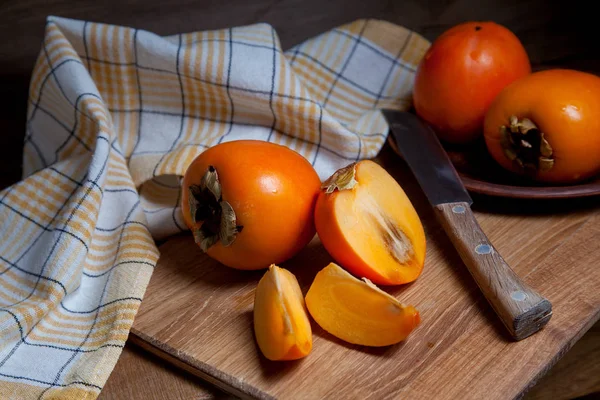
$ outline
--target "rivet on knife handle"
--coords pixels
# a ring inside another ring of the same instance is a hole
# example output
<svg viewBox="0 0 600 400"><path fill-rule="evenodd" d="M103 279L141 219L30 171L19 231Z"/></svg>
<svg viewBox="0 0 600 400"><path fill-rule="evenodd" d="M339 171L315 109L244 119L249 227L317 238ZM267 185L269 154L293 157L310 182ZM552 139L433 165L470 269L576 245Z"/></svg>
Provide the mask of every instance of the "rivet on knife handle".
<svg viewBox="0 0 600 400"><path fill-rule="evenodd" d="M550 320L552 313L551 303L531 288L518 277L492 245L480 227L468 203L460 202L442 204L435 206L437 217L474 279L489 302L513 337L517 340L523 339L538 331Z"/></svg>

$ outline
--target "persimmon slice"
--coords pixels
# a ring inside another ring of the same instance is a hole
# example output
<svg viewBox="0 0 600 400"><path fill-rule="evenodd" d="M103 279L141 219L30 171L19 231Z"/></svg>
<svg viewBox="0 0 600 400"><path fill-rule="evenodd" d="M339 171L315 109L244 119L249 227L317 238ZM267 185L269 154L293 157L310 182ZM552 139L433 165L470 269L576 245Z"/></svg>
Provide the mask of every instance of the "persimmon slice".
<svg viewBox="0 0 600 400"><path fill-rule="evenodd" d="M367 279L359 280L334 263L330 263L327 267L318 272L306 296L306 305L312 317L322 328L331 334L349 343L368 346L387 346L403 341L420 324L420 316L417 310L412 306L404 306L395 298L377 287Z"/></svg>
<svg viewBox="0 0 600 400"><path fill-rule="evenodd" d="M295 360L306 356L312 351L312 331L305 305L305 301L298 283L294 275L289 271L272 264L259 282L255 292L254 309L254 329L257 342L261 351L268 360Z"/></svg>
<svg viewBox="0 0 600 400"><path fill-rule="evenodd" d="M421 274L425 258L426 241L421 221L410 200L395 179L382 167L370 160L364 160L341 169L324 182L317 203L315 213L315 225L321 241L326 249L337 262L358 277L365 277L377 284L392 285L407 283L415 280Z"/></svg>

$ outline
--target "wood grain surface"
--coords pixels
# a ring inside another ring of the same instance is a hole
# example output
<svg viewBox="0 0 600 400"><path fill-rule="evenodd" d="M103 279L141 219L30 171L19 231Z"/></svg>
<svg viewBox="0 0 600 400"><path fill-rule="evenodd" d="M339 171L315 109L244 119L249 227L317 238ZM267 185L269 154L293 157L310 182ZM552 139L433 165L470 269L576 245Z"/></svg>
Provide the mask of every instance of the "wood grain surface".
<svg viewBox="0 0 600 400"><path fill-rule="evenodd" d="M122 355L100 395L99 400L231 400L235 398L218 390L193 375L178 369L174 369L172 365L130 343L125 346ZM589 330L557 364L526 393L522 400L567 400L587 396L591 399L600 392L600 321Z"/></svg>
<svg viewBox="0 0 600 400"><path fill-rule="evenodd" d="M275 363L262 357L255 343L252 326L252 307L255 284L265 271L243 272L221 266L202 254L186 234L172 238L161 246L161 256L132 330L132 341L150 343L145 347L159 354L176 358L198 376L210 375L223 387L228 387L247 396L262 398L445 398L478 398L501 399L517 397L525 391L555 363L600 317L600 278L599 203L579 201L578 206L553 207L522 203L521 210L509 213L501 206L484 211L474 207L479 224L516 272L523 280L548 298L554 306L554 317L543 330L522 341L514 342L482 296L405 165L387 148L378 160L404 187L422 218L429 242L424 271L419 280L409 285L385 288L402 302L415 305L421 314L423 322L403 344L384 348L371 348L349 345L331 336L314 324L313 353L299 362ZM295 273L305 293L316 272L328 264L330 258L316 239L293 260L282 265Z"/></svg>
<svg viewBox="0 0 600 400"><path fill-rule="evenodd" d="M549 373L542 378L525 396L524 400L567 400L587 396L591 399L600 397L600 323L596 323L552 369Z"/></svg>
<svg viewBox="0 0 600 400"><path fill-rule="evenodd" d="M233 397L217 390L194 376L184 371L136 346L127 344L120 358L108 381L100 393L99 400L194 400L233 399Z"/></svg>

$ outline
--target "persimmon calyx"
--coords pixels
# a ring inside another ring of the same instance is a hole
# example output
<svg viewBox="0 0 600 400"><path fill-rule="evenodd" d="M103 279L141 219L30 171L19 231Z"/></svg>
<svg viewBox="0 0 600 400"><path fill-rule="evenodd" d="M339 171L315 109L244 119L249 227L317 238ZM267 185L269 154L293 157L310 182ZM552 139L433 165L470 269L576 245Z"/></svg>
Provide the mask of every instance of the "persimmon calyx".
<svg viewBox="0 0 600 400"><path fill-rule="evenodd" d="M500 127L501 139L501 146L506 157L521 171L527 173L534 173L538 171L547 172L554 166L553 150L549 143L534 122L527 118L519 119L514 115L509 118L509 122L508 126L504 125Z"/></svg>
<svg viewBox="0 0 600 400"><path fill-rule="evenodd" d="M358 182L355 178L356 172L356 162L338 170L331 176L321 185L321 189L325 190L325 194L330 194L336 190L348 190L354 188Z"/></svg>
<svg viewBox="0 0 600 400"><path fill-rule="evenodd" d="M220 241L223 246L229 246L235 241L237 234L241 231L243 227L237 224L236 214L231 205L222 198L221 186L217 172L213 165L209 167L203 176L199 185L190 185L188 189L189 191L189 203L191 218L195 223L201 223L199 227L193 229L194 238L199 247L205 252L212 246Z"/></svg>

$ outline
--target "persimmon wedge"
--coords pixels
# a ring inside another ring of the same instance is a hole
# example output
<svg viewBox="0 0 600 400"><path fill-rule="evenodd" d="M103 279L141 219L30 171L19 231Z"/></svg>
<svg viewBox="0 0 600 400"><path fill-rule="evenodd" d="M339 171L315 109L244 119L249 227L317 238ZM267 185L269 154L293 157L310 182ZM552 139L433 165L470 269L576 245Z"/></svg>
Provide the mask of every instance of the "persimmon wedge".
<svg viewBox="0 0 600 400"><path fill-rule="evenodd" d="M388 285L404 284L416 280L421 273L425 259L426 241L422 223L410 200L397 182L384 168L370 160L363 160L336 171L322 186L315 209L315 225L321 242L336 262L358 277L365 277L377 284Z"/></svg>
<svg viewBox="0 0 600 400"><path fill-rule="evenodd" d="M403 341L420 323L420 316L417 310L412 306L403 306L397 299L380 289L367 279L359 280L334 263L330 263L327 267L318 272L306 296L306 305L312 317L322 328L331 334L349 343L375 347L391 345Z"/></svg>
<svg viewBox="0 0 600 400"><path fill-rule="evenodd" d="M312 330L306 309L303 295L295 276L289 271L272 264L259 282L255 292L254 309L254 327L256 339L260 350L267 359L275 361L282 360L292 360L302 358L308 355L312 349Z"/></svg>

